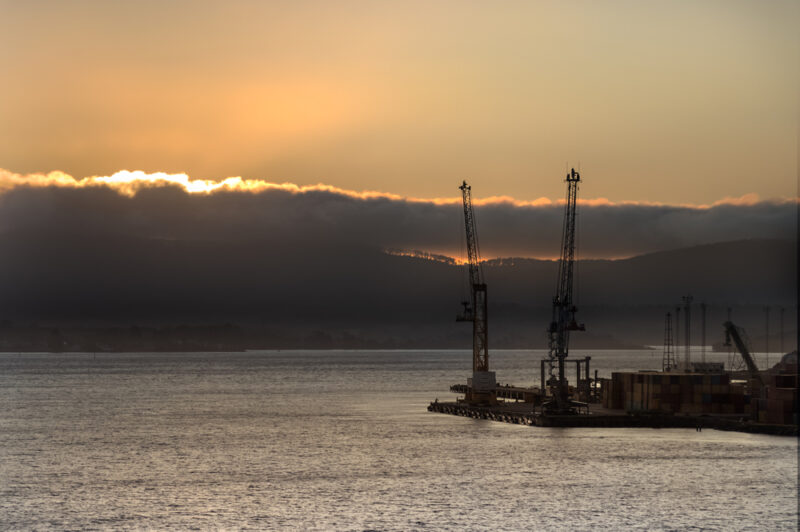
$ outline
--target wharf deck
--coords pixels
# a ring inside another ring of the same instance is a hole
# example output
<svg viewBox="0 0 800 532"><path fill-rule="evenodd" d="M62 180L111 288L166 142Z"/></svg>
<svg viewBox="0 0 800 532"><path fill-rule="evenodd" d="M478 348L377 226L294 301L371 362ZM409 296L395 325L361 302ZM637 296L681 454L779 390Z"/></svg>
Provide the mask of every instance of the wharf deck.
<svg viewBox="0 0 800 532"><path fill-rule="evenodd" d="M435 401L428 406L428 411L488 420L540 427L638 427L661 428L707 428L721 430L788 436L797 436L799 428L795 425L778 425L755 423L734 417L699 415L673 415L658 413L627 413L623 410L613 410L605 409L598 405L592 405L592 413L575 415L549 415L533 412L531 403L503 403L492 406L480 406L457 402L441 402Z"/></svg>
<svg viewBox="0 0 800 532"><path fill-rule="evenodd" d="M541 391L539 387L529 387L529 388L506 385L497 385L495 389L496 398L507 399L511 399L523 401L527 399L530 399L541 396ZM468 390L468 386L463 384L457 384L449 386L451 393L466 394Z"/></svg>

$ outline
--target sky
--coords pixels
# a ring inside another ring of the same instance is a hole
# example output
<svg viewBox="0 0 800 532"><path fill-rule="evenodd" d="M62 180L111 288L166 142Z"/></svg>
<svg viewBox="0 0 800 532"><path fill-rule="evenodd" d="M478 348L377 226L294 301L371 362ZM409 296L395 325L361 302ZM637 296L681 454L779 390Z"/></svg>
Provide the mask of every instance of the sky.
<svg viewBox="0 0 800 532"><path fill-rule="evenodd" d="M0 0L0 168L13 175L65 173L77 178L112 175L122 170L187 174L192 179L220 180L231 177L302 186L322 184L350 191L376 191L408 198L456 198L462 178L472 182L476 199L503 195L519 202L556 201L564 195L563 174L573 165L583 173L582 198L632 203L700 206L736 198L782 201L798 196L799 5L796 1L552 2L310 2L306 1L22 2Z"/></svg>

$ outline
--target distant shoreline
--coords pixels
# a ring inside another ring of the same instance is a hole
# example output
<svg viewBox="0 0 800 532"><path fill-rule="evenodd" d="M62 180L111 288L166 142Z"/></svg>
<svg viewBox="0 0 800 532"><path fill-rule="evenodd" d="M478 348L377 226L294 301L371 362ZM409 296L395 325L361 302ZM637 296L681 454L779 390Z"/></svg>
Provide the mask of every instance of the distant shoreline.
<svg viewBox="0 0 800 532"><path fill-rule="evenodd" d="M77 350L45 351L47 350L25 349L0 350L0 355L29 354L57 355L64 354L82 354L86 355L101 354L136 353L146 354L169 353L242 353L260 351L373 351L381 352L404 351L469 351L470 347L466 346L462 347L306 347L298 346L296 347L251 347L240 349L212 348L186 349L139 349L97 350L93 351ZM613 351L634 351L641 350L652 351L656 349L652 346L616 347L602 347L576 347L572 350L579 351L608 350ZM489 351L522 351L527 350L543 351L547 348L539 347L501 347Z"/></svg>

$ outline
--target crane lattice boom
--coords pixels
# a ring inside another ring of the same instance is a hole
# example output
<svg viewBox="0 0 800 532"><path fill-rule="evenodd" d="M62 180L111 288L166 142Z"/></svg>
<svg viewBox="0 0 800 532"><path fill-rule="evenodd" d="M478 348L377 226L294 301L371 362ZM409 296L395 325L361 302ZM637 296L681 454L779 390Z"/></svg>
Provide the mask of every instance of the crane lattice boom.
<svg viewBox="0 0 800 532"><path fill-rule="evenodd" d="M488 351L487 290L482 275L476 229L471 197L471 187L464 181L459 188L462 192L463 205L466 231L471 298L469 306L465 306L465 315L459 319L463 321L473 321L473 372L480 371L488 371Z"/></svg>
<svg viewBox="0 0 800 532"><path fill-rule="evenodd" d="M726 345L730 345L732 339L744 361L752 378L756 379L763 384L763 379L749 350L746 343L742 337L743 333L742 329L738 327L730 321L726 321L723 325L726 335Z"/></svg>
<svg viewBox="0 0 800 532"><path fill-rule="evenodd" d="M548 364L552 391L555 401L555 406L558 411L569 411L564 366L565 359L568 355L569 343L569 332L573 330L585 330L585 326L576 324L574 315L577 309L573 304L573 275L575 255L577 196L580 174L573 169L566 177L567 187L567 194L562 231L562 240L557 289L553 302L553 313L549 331L549 343ZM558 368L558 375L553 375L556 367Z"/></svg>

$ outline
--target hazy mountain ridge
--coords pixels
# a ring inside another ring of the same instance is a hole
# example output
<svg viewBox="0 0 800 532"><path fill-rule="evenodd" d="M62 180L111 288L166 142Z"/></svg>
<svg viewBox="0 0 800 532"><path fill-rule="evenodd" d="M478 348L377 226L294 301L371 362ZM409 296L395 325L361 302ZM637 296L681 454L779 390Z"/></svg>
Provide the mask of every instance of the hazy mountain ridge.
<svg viewBox="0 0 800 532"><path fill-rule="evenodd" d="M464 267L417 257L392 255L364 246L275 240L227 242L148 239L111 235L73 237L68 234L30 235L6 234L0 237L0 253L7 259L0 263L0 318L19 323L37 322L65 327L92 325L163 325L233 323L263 331L258 341L269 347L271 338L282 346L318 344L441 347L468 346L470 338L468 327L453 322L466 295ZM743 240L648 254L628 259L580 261L576 266L576 300L579 320L587 322L587 334L575 335L575 345L595 341L609 347L626 344L659 343L663 330L663 314L689 293L709 303L709 324L722 320L725 307L732 304L740 321L762 324L762 305L786 306L789 324L796 304L796 251L793 242L781 240ZM489 288L491 346L515 347L543 346L558 262L532 259L506 259L486 262L483 269Z"/></svg>

